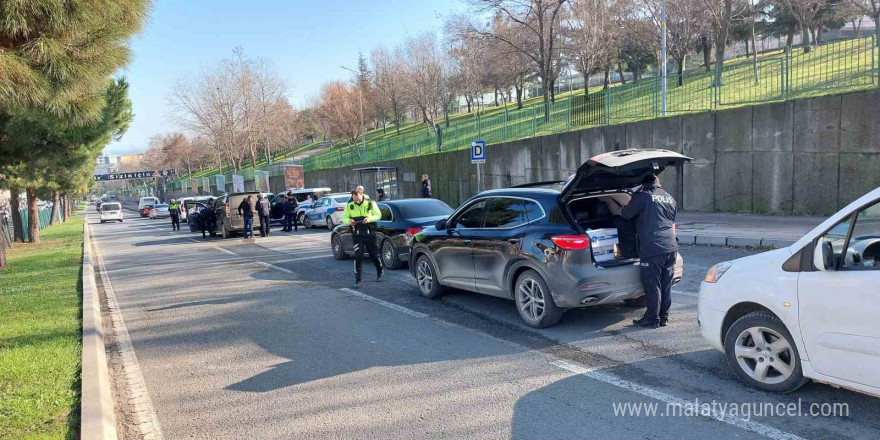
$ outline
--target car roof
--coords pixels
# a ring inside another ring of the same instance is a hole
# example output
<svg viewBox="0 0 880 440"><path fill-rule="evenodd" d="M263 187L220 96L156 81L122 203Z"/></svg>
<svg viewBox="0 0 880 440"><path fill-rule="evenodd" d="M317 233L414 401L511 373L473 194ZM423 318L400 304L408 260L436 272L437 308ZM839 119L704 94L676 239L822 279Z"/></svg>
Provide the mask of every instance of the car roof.
<svg viewBox="0 0 880 440"><path fill-rule="evenodd" d="M559 182L552 184L542 184L541 186L527 187L515 187L487 190L476 195L481 196L486 196L490 195L495 196L515 196L519 197L538 196L548 196L546 195L558 196L561 192L562 186Z"/></svg>
<svg viewBox="0 0 880 440"><path fill-rule="evenodd" d="M429 198L408 198L406 199L397 199L393 200L377 201L377 203L383 203L391 205L404 205L408 204L431 203L446 203L441 200Z"/></svg>
<svg viewBox="0 0 880 440"><path fill-rule="evenodd" d="M332 191L332 189L327 187L322 187L318 188L306 188L290 190L286 191L295 194L299 194L319 192L325 191L327 192Z"/></svg>

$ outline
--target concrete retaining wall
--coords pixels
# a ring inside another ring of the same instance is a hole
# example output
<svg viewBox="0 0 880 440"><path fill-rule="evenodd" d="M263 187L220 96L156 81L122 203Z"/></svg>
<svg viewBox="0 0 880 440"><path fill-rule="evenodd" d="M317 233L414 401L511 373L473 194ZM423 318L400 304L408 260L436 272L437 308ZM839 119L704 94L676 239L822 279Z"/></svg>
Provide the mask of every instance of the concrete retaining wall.
<svg viewBox="0 0 880 440"><path fill-rule="evenodd" d="M419 197L420 182L403 182L404 174L430 174L434 195L455 207L477 191L543 180L564 179L590 157L603 152L632 148L665 148L690 156L695 160L680 169L667 170L661 177L664 186L679 202L679 206L687 211L788 214L830 214L872 189L880 186L880 91L873 91L813 98L594 128L492 145L487 148L487 161L478 180L477 166L469 164L469 151L461 150L358 166L305 172L306 186L329 186L344 192L357 184L358 173L354 169L370 166L391 166L397 168L400 197Z"/></svg>

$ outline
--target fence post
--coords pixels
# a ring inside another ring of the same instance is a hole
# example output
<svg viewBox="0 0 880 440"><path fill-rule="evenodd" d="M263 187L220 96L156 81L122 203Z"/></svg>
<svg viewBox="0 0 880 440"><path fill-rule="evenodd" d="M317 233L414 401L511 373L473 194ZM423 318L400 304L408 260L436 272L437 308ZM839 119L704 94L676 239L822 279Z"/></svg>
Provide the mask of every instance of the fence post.
<svg viewBox="0 0 880 440"><path fill-rule="evenodd" d="M871 47L870 51L871 55L871 63L872 71L877 70L877 84L880 88L880 67L875 62L875 48L879 47L876 40L876 35L871 35ZM875 26L880 26L880 24L875 24ZM872 76L872 82L873 80L873 75ZM880 51L880 49L877 50Z"/></svg>
<svg viewBox="0 0 880 440"><path fill-rule="evenodd" d="M533 117L532 118L532 135L535 136L536 134L536 121L537 109L537 105L532 108Z"/></svg>
<svg viewBox="0 0 880 440"><path fill-rule="evenodd" d="M572 106L572 93L569 93L568 98L567 110L566 131L569 131L571 128Z"/></svg>
<svg viewBox="0 0 880 440"><path fill-rule="evenodd" d="M611 120L611 88L609 87L603 90L604 96L605 94L604 101L605 113L604 117L604 121L603 121L605 125L609 125Z"/></svg>

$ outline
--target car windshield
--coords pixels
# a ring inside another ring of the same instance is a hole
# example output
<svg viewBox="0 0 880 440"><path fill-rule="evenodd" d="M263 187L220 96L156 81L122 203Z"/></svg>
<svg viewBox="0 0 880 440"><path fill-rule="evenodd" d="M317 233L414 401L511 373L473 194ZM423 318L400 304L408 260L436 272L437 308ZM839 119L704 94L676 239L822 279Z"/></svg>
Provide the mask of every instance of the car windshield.
<svg viewBox="0 0 880 440"><path fill-rule="evenodd" d="M115 211L120 210L120 205L118 204L108 204L106 203L102 205L102 211Z"/></svg>
<svg viewBox="0 0 880 440"><path fill-rule="evenodd" d="M160 209L167 209L168 207L168 205L166 204L157 204L156 203L155 208Z"/></svg>
<svg viewBox="0 0 880 440"><path fill-rule="evenodd" d="M352 196L346 195L344 196L338 196L334 197L334 200L338 203L345 203L349 201L351 197Z"/></svg>
<svg viewBox="0 0 880 440"><path fill-rule="evenodd" d="M404 203L399 205L401 213L404 218L416 218L440 216L449 216L454 211L445 203L438 200L425 200L420 202Z"/></svg>

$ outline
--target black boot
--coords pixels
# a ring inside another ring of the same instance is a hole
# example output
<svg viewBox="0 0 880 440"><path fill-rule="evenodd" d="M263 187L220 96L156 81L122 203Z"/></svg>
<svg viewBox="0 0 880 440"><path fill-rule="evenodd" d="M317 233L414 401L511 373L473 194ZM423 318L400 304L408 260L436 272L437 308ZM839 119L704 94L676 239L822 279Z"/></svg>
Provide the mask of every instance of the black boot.
<svg viewBox="0 0 880 440"><path fill-rule="evenodd" d="M648 319L644 317L638 320L633 320L633 325L637 326L654 329L659 328L660 324L659 320Z"/></svg>
<svg viewBox="0 0 880 440"><path fill-rule="evenodd" d="M659 326L662 327L667 327L668 317L661 317L659 322Z"/></svg>
<svg viewBox="0 0 880 440"><path fill-rule="evenodd" d="M384 274L384 270L379 270L377 274L376 281L378 282L382 281Z"/></svg>

